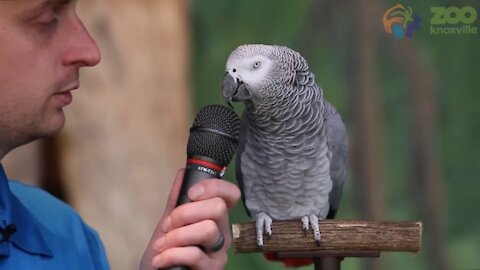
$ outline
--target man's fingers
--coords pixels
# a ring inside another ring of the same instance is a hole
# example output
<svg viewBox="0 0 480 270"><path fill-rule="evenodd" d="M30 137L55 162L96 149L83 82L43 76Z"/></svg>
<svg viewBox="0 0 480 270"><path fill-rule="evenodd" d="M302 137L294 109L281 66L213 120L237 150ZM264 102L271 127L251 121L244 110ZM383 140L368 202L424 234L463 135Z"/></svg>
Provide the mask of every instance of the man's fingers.
<svg viewBox="0 0 480 270"><path fill-rule="evenodd" d="M205 220L200 222L175 229L169 232L162 237L156 240L153 246L157 252L161 252L169 248L174 247L192 246L199 245L205 247L211 247L217 244L219 238L222 233L215 222L211 220ZM223 248L227 249L229 243L225 243Z"/></svg>
<svg viewBox="0 0 480 270"><path fill-rule="evenodd" d="M179 206L172 211L168 217L167 217L162 225L162 230L166 232L179 227L191 224L205 220L212 220L216 222L220 225L223 230L225 225L228 227L228 209L226 204L224 200L218 197L217 197L199 201L193 202Z"/></svg>
<svg viewBox="0 0 480 270"><path fill-rule="evenodd" d="M153 258L152 263L154 267L159 268L164 268L168 267L181 265L188 266L193 270L218 270L223 269L227 261L227 256L224 251L221 254L222 258L218 258L213 260L208 256L198 247L192 246L186 247L180 247L168 249Z"/></svg>
<svg viewBox="0 0 480 270"><path fill-rule="evenodd" d="M216 179L207 179L196 184L189 189L188 193L189 197L192 201L196 201L203 200L216 197L220 197L226 202L228 209L233 208L239 199L241 194L239 188L235 185L231 183L224 180Z"/></svg>
<svg viewBox="0 0 480 270"><path fill-rule="evenodd" d="M226 251L231 243L230 231L228 217L228 210L234 206L240 197L240 192L237 186L224 180L214 179L206 179L190 188L188 195L192 202L176 207L176 202L181 188L184 170L180 170L173 184L163 220L159 225L161 234L157 234L157 237L152 244L154 251L160 253L153 258L152 263L156 269L178 265L188 265L192 270L217 269L223 269L227 261ZM218 243L221 233L224 238L224 246L217 252L204 253L198 246L211 247Z"/></svg>
<svg viewBox="0 0 480 270"><path fill-rule="evenodd" d="M152 262L153 266L158 268L162 268L180 265L188 266L192 268L195 263L198 266L206 263L201 263L201 261L208 261L208 257L202 252L200 248L192 246L187 247L178 247L169 249L161 253L153 258Z"/></svg>

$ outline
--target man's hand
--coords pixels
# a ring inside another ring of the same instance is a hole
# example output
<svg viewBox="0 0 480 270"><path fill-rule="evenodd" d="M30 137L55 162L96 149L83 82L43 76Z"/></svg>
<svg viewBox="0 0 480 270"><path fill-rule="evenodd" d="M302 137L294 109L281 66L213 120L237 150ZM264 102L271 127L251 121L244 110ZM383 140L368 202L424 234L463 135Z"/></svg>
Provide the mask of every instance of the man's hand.
<svg viewBox="0 0 480 270"><path fill-rule="evenodd" d="M223 269L227 261L227 251L231 243L230 229L228 212L237 202L240 197L240 191L234 184L218 179L207 179L191 187L187 194L192 202L174 208L180 191L184 170L180 170L177 175L172 187L164 214L159 222L143 256L140 268L142 270L152 270L179 265L189 266L193 270L210 270ZM219 251L206 253L199 246L207 247L214 246L220 237L222 233L225 239L225 244Z"/></svg>

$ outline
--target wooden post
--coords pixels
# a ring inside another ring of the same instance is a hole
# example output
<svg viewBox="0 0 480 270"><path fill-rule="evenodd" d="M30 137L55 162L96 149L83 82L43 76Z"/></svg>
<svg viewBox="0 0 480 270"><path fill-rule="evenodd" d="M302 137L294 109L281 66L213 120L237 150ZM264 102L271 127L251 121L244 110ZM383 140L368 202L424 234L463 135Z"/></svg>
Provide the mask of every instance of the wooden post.
<svg viewBox="0 0 480 270"><path fill-rule="evenodd" d="M138 269L139 261L163 211L171 184L178 169L185 166L186 146L189 128L193 119L190 109L190 29L188 0L141 1L133 0L78 0L78 12L102 51L102 60L99 65L81 70L81 88L73 93L75 102L66 108L67 121L62 133L56 137L59 151L59 169L69 195L69 202L78 210L85 221L99 232L107 251L111 269L120 270Z"/></svg>
<svg viewBox="0 0 480 270"><path fill-rule="evenodd" d="M419 252L421 246L422 228L422 222L368 221L357 221L325 220L320 222L322 237L321 243L318 247L311 232L305 233L299 220L293 221L274 221L272 225L273 235L269 238L265 236L263 249L257 248L255 226L253 222L234 224L232 228L233 232L233 244L236 252L242 253L257 252L276 252L278 258L313 258L315 262L315 269L330 270L340 269L340 262L347 257L379 257L381 251Z"/></svg>

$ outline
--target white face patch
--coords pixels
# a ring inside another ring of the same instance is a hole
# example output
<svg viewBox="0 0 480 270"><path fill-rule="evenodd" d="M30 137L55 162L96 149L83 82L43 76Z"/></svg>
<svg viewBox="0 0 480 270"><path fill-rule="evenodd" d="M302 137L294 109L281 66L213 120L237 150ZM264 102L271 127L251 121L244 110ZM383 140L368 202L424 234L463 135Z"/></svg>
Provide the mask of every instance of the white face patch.
<svg viewBox="0 0 480 270"><path fill-rule="evenodd" d="M264 81L270 79L269 74L273 64L272 60L264 56L257 55L251 57L245 58L241 58L235 57L231 58L227 61L226 70L232 77L237 79L243 82L247 86L250 91L255 91L259 89L264 83Z"/></svg>

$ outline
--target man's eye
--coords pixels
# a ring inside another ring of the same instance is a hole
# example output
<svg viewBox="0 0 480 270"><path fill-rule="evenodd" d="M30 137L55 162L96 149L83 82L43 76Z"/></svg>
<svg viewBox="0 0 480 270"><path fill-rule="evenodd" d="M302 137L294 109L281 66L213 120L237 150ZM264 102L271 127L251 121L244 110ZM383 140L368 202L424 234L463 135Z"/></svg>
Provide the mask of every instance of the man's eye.
<svg viewBox="0 0 480 270"><path fill-rule="evenodd" d="M49 29L55 28L58 25L59 17L58 13L53 11L46 12L48 13L43 14L38 18L37 23L40 27L43 27Z"/></svg>
<svg viewBox="0 0 480 270"><path fill-rule="evenodd" d="M53 19L52 19L48 21L40 22L39 24L46 27L51 28L56 26L58 22L58 20L59 19L55 18Z"/></svg>

